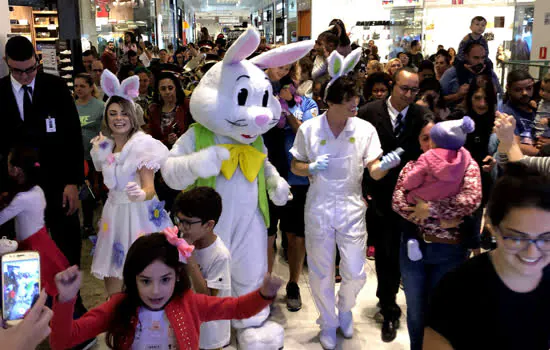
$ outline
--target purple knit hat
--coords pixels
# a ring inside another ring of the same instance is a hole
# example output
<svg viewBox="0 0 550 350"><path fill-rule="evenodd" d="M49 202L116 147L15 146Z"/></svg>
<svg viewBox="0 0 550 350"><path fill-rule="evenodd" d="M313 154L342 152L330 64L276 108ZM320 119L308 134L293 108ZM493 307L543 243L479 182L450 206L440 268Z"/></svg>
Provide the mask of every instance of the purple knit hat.
<svg viewBox="0 0 550 350"><path fill-rule="evenodd" d="M442 148L450 150L458 150L465 145L467 134L472 133L475 129L475 123L470 117L466 116L463 119L457 120L446 121L435 124L430 131L430 136L432 140L438 148Z"/></svg>

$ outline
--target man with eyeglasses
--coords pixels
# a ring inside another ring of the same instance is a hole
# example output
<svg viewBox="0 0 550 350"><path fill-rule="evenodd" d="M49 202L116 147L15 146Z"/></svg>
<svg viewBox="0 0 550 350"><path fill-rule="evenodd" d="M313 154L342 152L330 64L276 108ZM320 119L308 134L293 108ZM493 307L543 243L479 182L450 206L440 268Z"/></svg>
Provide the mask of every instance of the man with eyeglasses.
<svg viewBox="0 0 550 350"><path fill-rule="evenodd" d="M38 60L32 43L25 37L17 36L9 39L5 47L5 61L11 73L0 79L0 93L2 104L2 128L0 128L0 184L5 187L8 178L6 161L11 148L21 144L38 150L41 175L40 186L44 192L47 204L45 215L46 225L55 243L66 257L71 265L80 265L82 241L78 211L79 203L78 186L84 182L84 155L80 119L72 95L64 81L59 77L38 71ZM82 315L86 310L79 295L75 309L77 314ZM92 339L83 344L82 348L96 341Z"/></svg>
<svg viewBox="0 0 550 350"><path fill-rule="evenodd" d="M91 69L91 76L98 91L98 97L96 97L100 100L106 101L108 97L104 93L101 87L101 77L103 73L104 69L102 61L97 59L92 62Z"/></svg>
<svg viewBox="0 0 550 350"><path fill-rule="evenodd" d="M364 198L369 196L373 199L369 204L369 216L374 215L374 221L381 224L369 226L369 233L376 236L375 245L376 257L375 262L378 281L377 296L380 302L381 314L384 318L381 336L383 341L390 342L394 340L400 324L401 309L396 302L396 296L399 290L400 278L399 256L401 232L399 224L401 219L392 209L392 202L393 192L400 172L405 164L412 160L416 160L422 153L418 139L422 126L422 120L431 115L429 110L414 103L417 94L419 90L419 81L418 74L411 68L402 68L395 73L395 81L389 98L368 103L359 110L358 117L368 121L376 128L385 155L400 147L405 151L401 156L401 164L391 170L382 180L374 181L365 171L364 178Z"/></svg>
<svg viewBox="0 0 550 350"><path fill-rule="evenodd" d="M10 39L6 45L4 58L11 73L0 80L0 95L2 99L3 121L0 139L0 150L4 163L0 168L5 180L5 163L9 150L17 144L22 143L38 149L43 182L39 184L46 194L47 206L45 215L46 223L54 240L71 264L80 264L81 239L80 234L80 224L77 212L79 203L77 186L83 183L83 147L79 116L69 89L61 78L38 71L38 63L32 43L25 37L18 36Z"/></svg>

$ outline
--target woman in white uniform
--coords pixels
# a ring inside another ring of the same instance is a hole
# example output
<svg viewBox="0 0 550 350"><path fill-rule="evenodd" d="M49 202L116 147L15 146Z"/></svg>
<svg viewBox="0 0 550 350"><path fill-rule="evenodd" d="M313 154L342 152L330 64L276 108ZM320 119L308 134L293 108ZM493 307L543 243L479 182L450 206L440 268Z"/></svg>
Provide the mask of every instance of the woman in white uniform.
<svg viewBox="0 0 550 350"><path fill-rule="evenodd" d="M302 124L299 129L291 152L294 158L291 165L293 173L299 176L309 176L311 184L307 196L305 211L305 231L310 281L313 297L320 314L317 322L321 328L320 342L325 349L334 349L336 345L336 331L339 326L347 339L353 335L352 307L356 304L356 297L366 281L364 266L365 260L366 231L365 216L366 206L362 196L361 184L364 168L368 169L371 177L377 180L383 177L389 169L398 165L401 160L395 151L380 159L383 152L375 128L369 123L356 117L359 99L354 80L346 75L345 67L352 71L360 56L360 49L354 51L345 59L335 51L329 58L329 71L332 77L325 94L325 99L329 107L327 112ZM342 281L336 306L334 291L334 273L336 244L341 256L340 270Z"/></svg>

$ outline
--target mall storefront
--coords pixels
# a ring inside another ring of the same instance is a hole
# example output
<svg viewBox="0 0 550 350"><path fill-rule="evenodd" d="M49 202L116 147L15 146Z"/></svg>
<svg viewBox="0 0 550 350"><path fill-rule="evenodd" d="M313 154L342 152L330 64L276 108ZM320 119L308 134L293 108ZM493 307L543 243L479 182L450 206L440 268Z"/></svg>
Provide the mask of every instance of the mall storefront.
<svg viewBox="0 0 550 350"><path fill-rule="evenodd" d="M498 47L503 46L510 58L528 60L531 50L531 35L533 24L535 1L527 0L380 0L373 1L350 0L335 8L331 0L312 0L312 30L314 37L326 29L332 18L341 18L345 22L351 41L364 46L372 39L378 47L382 62L387 61L389 53L399 46L407 49L413 39L421 40L423 54L428 56L436 52L437 46L441 44L447 49L451 47L457 49L462 38L470 32L470 20L477 15L487 18L487 28L484 35L488 42L490 58L494 60Z"/></svg>

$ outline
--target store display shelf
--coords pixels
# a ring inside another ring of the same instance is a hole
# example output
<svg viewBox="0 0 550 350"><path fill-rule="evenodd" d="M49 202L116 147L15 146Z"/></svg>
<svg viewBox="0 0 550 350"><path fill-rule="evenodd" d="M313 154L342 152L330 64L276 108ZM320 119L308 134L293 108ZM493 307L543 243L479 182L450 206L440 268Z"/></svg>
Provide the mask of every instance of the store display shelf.
<svg viewBox="0 0 550 350"><path fill-rule="evenodd" d="M50 24L48 25L36 25L33 27L38 28L58 28L58 25L54 24Z"/></svg>
<svg viewBox="0 0 550 350"><path fill-rule="evenodd" d="M29 24L11 24L12 27L21 28L25 27L29 27L31 25Z"/></svg>
<svg viewBox="0 0 550 350"><path fill-rule="evenodd" d="M38 15L56 15L59 13L56 11L33 11L33 14Z"/></svg>
<svg viewBox="0 0 550 350"><path fill-rule="evenodd" d="M55 41L59 39L56 37L54 38L35 38L36 41Z"/></svg>

